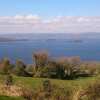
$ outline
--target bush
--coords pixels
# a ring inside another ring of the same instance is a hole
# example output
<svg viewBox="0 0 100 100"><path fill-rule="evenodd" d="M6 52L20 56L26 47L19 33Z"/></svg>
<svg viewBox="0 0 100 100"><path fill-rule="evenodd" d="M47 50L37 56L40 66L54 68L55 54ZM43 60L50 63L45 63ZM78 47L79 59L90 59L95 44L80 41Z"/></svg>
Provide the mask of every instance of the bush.
<svg viewBox="0 0 100 100"><path fill-rule="evenodd" d="M32 89L24 87L22 87L21 92L22 90L22 94L21 95L24 99L29 100L33 100L33 97L34 93Z"/></svg>
<svg viewBox="0 0 100 100"><path fill-rule="evenodd" d="M80 57L71 57L67 58L69 57L65 57L63 58L59 58L57 62L61 67L60 68L60 72L62 70L63 71L63 75L64 79L73 79L78 77L80 70Z"/></svg>
<svg viewBox="0 0 100 100"><path fill-rule="evenodd" d="M14 74L18 75L19 76L25 76L26 77L31 76L26 70L26 66L21 60L17 60L15 66L14 70Z"/></svg>
<svg viewBox="0 0 100 100"><path fill-rule="evenodd" d="M43 83L42 87L43 85L43 90L47 92L50 92L51 90L51 84L50 80L44 80Z"/></svg>
<svg viewBox="0 0 100 100"><path fill-rule="evenodd" d="M34 97L35 100L75 100L73 99L72 99L74 94L74 89L73 91L71 87L67 87L66 89L62 87L58 87L57 85L53 84L52 84L50 80L44 80L42 84L42 88L40 88L39 92L38 90Z"/></svg>
<svg viewBox="0 0 100 100"><path fill-rule="evenodd" d="M74 58L70 61L66 60L62 61L62 59L60 60L48 60L48 63L44 66L42 66L42 63L40 67L38 67L37 71L36 69L35 77L43 77L50 78L65 79L73 79L78 77L80 73L80 62L76 60L78 59L76 58Z"/></svg>
<svg viewBox="0 0 100 100"><path fill-rule="evenodd" d="M5 84L7 87L7 89L11 88L9 87L13 85L13 78L11 74L7 74L9 75L6 75L5 80Z"/></svg>
<svg viewBox="0 0 100 100"><path fill-rule="evenodd" d="M36 72L35 67L34 65L27 65L25 69L26 72L30 74L31 77L35 75Z"/></svg>
<svg viewBox="0 0 100 100"><path fill-rule="evenodd" d="M84 90L83 91L80 96L81 100L85 100L84 99L85 98L87 100L100 100L100 81L98 80L88 85L86 89ZM82 98L83 98L83 99L82 99Z"/></svg>
<svg viewBox="0 0 100 100"><path fill-rule="evenodd" d="M10 73L12 69L12 65L10 64L10 60L8 58L4 58L1 62L0 67L0 73L2 74L6 74Z"/></svg>
<svg viewBox="0 0 100 100"><path fill-rule="evenodd" d="M72 99L73 95L73 91L69 88L64 89L62 86L62 88L60 87L54 87L51 95L52 100L74 100Z"/></svg>

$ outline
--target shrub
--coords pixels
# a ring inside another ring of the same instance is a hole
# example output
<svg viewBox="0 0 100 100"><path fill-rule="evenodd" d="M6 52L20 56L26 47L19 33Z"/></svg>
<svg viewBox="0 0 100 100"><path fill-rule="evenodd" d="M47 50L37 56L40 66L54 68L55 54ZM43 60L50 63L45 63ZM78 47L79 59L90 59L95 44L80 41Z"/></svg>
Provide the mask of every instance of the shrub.
<svg viewBox="0 0 100 100"><path fill-rule="evenodd" d="M32 89L26 87L22 87L21 90L22 91L21 95L24 99L29 100L33 100L33 97L34 93Z"/></svg>
<svg viewBox="0 0 100 100"><path fill-rule="evenodd" d="M80 73L81 71L80 76L84 76L88 77L89 76L98 75L99 71L99 67L98 64L95 64L91 62L92 63L82 63L80 67Z"/></svg>
<svg viewBox="0 0 100 100"><path fill-rule="evenodd" d="M80 71L80 58L78 57L72 57L66 58L68 57L62 57L64 58L59 58L57 62L58 62L61 67L60 67L63 71L64 69L64 78L67 79L73 79L77 77L78 77L78 75Z"/></svg>
<svg viewBox="0 0 100 100"><path fill-rule="evenodd" d="M36 72L35 67L36 66L29 64L31 65L27 65L25 69L26 72L30 74L31 77L35 75Z"/></svg>
<svg viewBox="0 0 100 100"><path fill-rule="evenodd" d="M83 100L82 98L85 98L87 100L100 100L100 81L98 80L88 85L86 89L84 90L83 91L80 96L80 99Z"/></svg>
<svg viewBox="0 0 100 100"><path fill-rule="evenodd" d="M52 100L72 100L72 96L73 96L72 92L69 88L68 90L63 88L55 88L55 89L52 93L52 97L51 95Z"/></svg>
<svg viewBox="0 0 100 100"><path fill-rule="evenodd" d="M50 92L51 90L51 84L50 80L44 80L43 83L42 87L43 85L43 90L47 92Z"/></svg>
<svg viewBox="0 0 100 100"><path fill-rule="evenodd" d="M6 89L10 89L10 86L14 85L13 84L13 78L11 74L7 74L9 75L6 75L5 80Z"/></svg>
<svg viewBox="0 0 100 100"><path fill-rule="evenodd" d="M26 76L26 77L31 75L27 72L26 72L25 68L26 70L26 66L21 60L17 60L15 66L14 70L14 74L15 74L19 76Z"/></svg>
<svg viewBox="0 0 100 100"><path fill-rule="evenodd" d="M74 90L70 87L65 88L67 89L63 88L63 85L62 87L58 87L56 84L52 84L50 80L44 80L42 84L42 88L41 89L38 93L37 97L40 98L37 100L74 100L72 99L74 94Z"/></svg>
<svg viewBox="0 0 100 100"><path fill-rule="evenodd" d="M68 60L60 61L63 59L59 60L49 60L47 64L46 65L42 67L43 66L38 67L37 71L36 69L35 77L43 77L50 78L65 79L73 79L79 76L80 68L80 62L76 61L78 59L76 58L77 59L72 58L75 60L69 61Z"/></svg>
<svg viewBox="0 0 100 100"><path fill-rule="evenodd" d="M11 72L12 68L11 63L10 65L10 60L8 58L4 58L1 62L0 67L0 73L5 74L7 74Z"/></svg>

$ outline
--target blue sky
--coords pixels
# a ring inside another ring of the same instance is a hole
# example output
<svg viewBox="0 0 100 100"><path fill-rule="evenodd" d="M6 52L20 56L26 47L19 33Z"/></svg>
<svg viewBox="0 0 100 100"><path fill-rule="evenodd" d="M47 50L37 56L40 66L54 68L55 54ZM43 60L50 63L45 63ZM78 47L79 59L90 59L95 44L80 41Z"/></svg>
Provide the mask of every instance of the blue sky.
<svg viewBox="0 0 100 100"><path fill-rule="evenodd" d="M100 32L100 0L0 0L0 34L3 33L49 33L76 33L93 32Z"/></svg>
<svg viewBox="0 0 100 100"><path fill-rule="evenodd" d="M5 16L9 15L10 16L18 14L26 15L29 14L37 14L44 17L57 16L68 16L66 15L71 16L99 16L100 14L100 0L0 0L0 16Z"/></svg>

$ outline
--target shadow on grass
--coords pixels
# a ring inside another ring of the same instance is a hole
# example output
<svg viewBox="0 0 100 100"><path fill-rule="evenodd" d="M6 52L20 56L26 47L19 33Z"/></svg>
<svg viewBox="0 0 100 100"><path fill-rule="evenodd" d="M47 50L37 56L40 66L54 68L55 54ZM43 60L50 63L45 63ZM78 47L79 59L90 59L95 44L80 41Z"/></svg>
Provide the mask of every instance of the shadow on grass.
<svg viewBox="0 0 100 100"><path fill-rule="evenodd" d="M0 100L25 100L21 97L16 97L4 96L0 96Z"/></svg>

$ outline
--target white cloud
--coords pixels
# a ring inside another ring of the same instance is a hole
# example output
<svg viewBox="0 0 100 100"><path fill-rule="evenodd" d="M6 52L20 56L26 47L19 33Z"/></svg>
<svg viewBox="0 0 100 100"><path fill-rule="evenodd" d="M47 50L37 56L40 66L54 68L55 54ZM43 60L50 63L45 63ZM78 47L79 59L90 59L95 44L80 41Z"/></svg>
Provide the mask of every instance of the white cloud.
<svg viewBox="0 0 100 100"><path fill-rule="evenodd" d="M86 17L80 17L80 19L79 17L77 21L80 22L89 22L90 20L90 18Z"/></svg>
<svg viewBox="0 0 100 100"><path fill-rule="evenodd" d="M15 15L17 16L0 16L0 33L31 33L29 32L34 33L49 33L47 32L56 33L54 32L59 33L72 33L89 32L100 32L100 17L98 16L99 17L93 16L95 17L91 17L85 16L87 17L78 16L80 17L76 16L77 17L69 16L58 16L51 19L42 19L40 16L36 15L29 15L25 16L24 14L24 16L20 15Z"/></svg>

